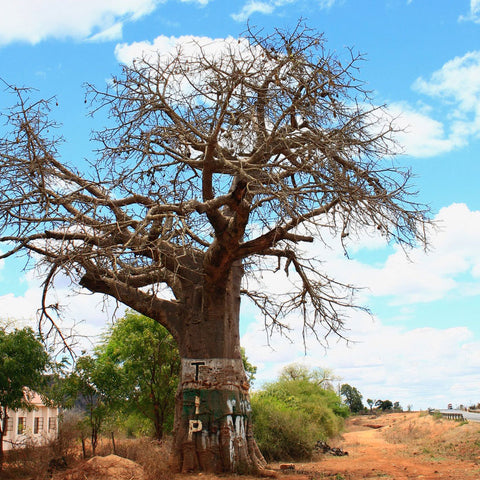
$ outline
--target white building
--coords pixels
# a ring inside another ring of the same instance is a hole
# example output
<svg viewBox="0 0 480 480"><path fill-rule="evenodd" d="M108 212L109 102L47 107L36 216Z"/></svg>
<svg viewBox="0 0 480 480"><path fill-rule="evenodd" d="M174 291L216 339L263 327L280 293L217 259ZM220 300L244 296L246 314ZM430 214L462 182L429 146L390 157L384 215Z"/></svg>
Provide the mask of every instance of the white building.
<svg viewBox="0 0 480 480"><path fill-rule="evenodd" d="M27 392L29 403L34 407L31 411L20 409L15 411L11 410L7 410L7 431L3 438L3 447L5 451L16 447L20 447L28 443L40 445L56 438L58 430L58 408L44 405L40 396L33 392Z"/></svg>

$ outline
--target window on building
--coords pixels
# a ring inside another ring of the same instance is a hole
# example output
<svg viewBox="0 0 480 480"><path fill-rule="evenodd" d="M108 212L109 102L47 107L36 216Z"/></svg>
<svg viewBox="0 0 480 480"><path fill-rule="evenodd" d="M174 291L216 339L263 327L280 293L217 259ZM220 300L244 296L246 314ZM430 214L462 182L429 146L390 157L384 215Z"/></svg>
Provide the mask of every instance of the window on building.
<svg viewBox="0 0 480 480"><path fill-rule="evenodd" d="M49 432L54 431L56 431L57 427L57 417L49 417L48 422L48 430Z"/></svg>
<svg viewBox="0 0 480 480"><path fill-rule="evenodd" d="M13 431L13 418L8 417L7 420L6 431L5 433L12 431Z"/></svg>
<svg viewBox="0 0 480 480"><path fill-rule="evenodd" d="M17 434L21 435L22 434L24 433L26 426L26 417L18 417Z"/></svg>
<svg viewBox="0 0 480 480"><path fill-rule="evenodd" d="M37 434L43 431L44 421L43 417L35 417L34 420L34 434Z"/></svg>

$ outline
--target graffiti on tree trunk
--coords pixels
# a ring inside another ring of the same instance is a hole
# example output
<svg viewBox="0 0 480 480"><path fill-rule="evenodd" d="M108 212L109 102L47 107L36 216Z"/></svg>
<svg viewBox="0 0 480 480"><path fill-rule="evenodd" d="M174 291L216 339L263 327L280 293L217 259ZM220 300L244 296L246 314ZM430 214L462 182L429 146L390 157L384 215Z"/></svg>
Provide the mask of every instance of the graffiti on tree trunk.
<svg viewBox="0 0 480 480"><path fill-rule="evenodd" d="M181 383L182 387L182 418L188 429L187 442L196 445L197 451L216 451L232 465L236 463L236 452L246 447L248 425L250 424L251 410L248 393L249 387L243 368L242 359L183 359Z"/></svg>

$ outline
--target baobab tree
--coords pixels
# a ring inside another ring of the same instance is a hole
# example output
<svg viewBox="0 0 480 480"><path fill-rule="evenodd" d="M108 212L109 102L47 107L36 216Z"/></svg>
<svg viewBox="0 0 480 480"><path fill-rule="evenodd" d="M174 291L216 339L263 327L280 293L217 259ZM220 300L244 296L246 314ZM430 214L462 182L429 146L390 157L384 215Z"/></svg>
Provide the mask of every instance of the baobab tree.
<svg viewBox="0 0 480 480"><path fill-rule="evenodd" d="M250 29L240 39L228 39L220 46L198 41L166 55L147 53L122 69L104 89L90 85L87 90L95 113L108 112L107 126L95 134L97 156L87 164L59 159L55 125L49 110L55 100L31 100L29 91L10 88L18 100L7 116L8 130L1 139L0 239L9 250L2 257L26 252L45 267L43 314L51 316L45 297L60 272L88 291L104 294L163 324L176 339L183 364L176 400L174 453L179 470L257 471L265 465L252 435L248 390L239 341L240 298L245 295L263 312L266 329L285 326L285 316L297 311L303 317L304 331L313 331L320 339L332 332L342 334L344 308L352 304L352 288L331 279L317 258L309 258L301 247L328 232L342 239L354 229L376 228L387 238L405 245L425 243L426 210L412 200L408 185L410 173L397 167L393 160L396 149L392 139L394 127L356 76L360 57L349 51L344 63L327 51L322 35L299 23L294 30L266 34ZM288 273L293 284L288 295L273 295L254 281L263 270Z"/></svg>

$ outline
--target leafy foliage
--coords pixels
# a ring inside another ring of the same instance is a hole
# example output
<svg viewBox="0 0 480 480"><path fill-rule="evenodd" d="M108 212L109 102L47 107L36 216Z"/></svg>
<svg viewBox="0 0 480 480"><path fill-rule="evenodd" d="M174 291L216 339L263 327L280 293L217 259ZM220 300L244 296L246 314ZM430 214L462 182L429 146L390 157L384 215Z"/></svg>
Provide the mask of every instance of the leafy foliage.
<svg viewBox="0 0 480 480"><path fill-rule="evenodd" d="M123 428L129 433L153 434L157 439L161 439L165 430L170 431L173 426L173 416L175 392L178 382L180 363L177 346L168 331L157 322L130 310L126 315L107 331L101 344L96 349L93 355L85 355L77 359L73 371L65 378L58 378L54 388L56 401L66 408L76 408L86 413L77 426L81 434L82 444L87 436L91 437L92 453L95 454L99 434L107 429L113 435L114 429Z"/></svg>
<svg viewBox="0 0 480 480"><path fill-rule="evenodd" d="M400 402L396 401L393 404L393 410L396 411L403 411L403 409L401 405L400 406Z"/></svg>
<svg viewBox="0 0 480 480"><path fill-rule="evenodd" d="M253 384L257 370L257 367L250 363L246 355L245 349L241 346L241 352L244 369L247 376L248 381L250 385L254 385Z"/></svg>
<svg viewBox="0 0 480 480"><path fill-rule="evenodd" d="M307 459L311 457L316 442L334 436L340 432L343 426L343 419L349 414L348 407L342 404L340 399L332 389L324 388L315 379L317 371L296 370L289 366L283 372L277 381L266 385L262 390L252 395L252 408L256 440L262 452L268 460L296 460ZM291 371L302 371L302 375L292 378Z"/></svg>
<svg viewBox="0 0 480 480"><path fill-rule="evenodd" d="M361 412L364 408L362 401L362 396L356 387L353 387L348 384L343 384L340 389L341 394L345 399L345 403L349 406L351 413L357 413Z"/></svg>
<svg viewBox="0 0 480 480"><path fill-rule="evenodd" d="M28 407L28 401L24 394L24 388L35 389L44 384L44 377L43 375L48 363L48 355L43 344L30 328L16 329L9 334L5 329L0 328L0 405L9 408L13 410Z"/></svg>
<svg viewBox="0 0 480 480"><path fill-rule="evenodd" d="M23 408L30 408L27 390L36 390L44 384L45 378L44 373L49 361L49 357L43 344L30 328L19 329L9 332L4 328L0 327L0 470L3 458L3 437L6 431L8 411Z"/></svg>
<svg viewBox="0 0 480 480"><path fill-rule="evenodd" d="M111 362L100 361L95 357L86 355L77 359L73 372L62 382L60 391L63 397L63 404L68 407L77 407L87 412L81 423L82 431L89 431L93 456L98 442L98 436L106 419L111 412L114 404L118 396L118 392L121 387L120 379L116 373Z"/></svg>
<svg viewBox="0 0 480 480"><path fill-rule="evenodd" d="M281 371L280 379L285 380L293 380L298 379L307 380L320 386L324 389L332 390L334 389L333 382L339 379L332 372L330 369L322 368L317 368L309 369L307 366L296 363L288 365Z"/></svg>
<svg viewBox="0 0 480 480"><path fill-rule="evenodd" d="M393 403L389 400L382 400L380 399L375 402L375 406L382 410L383 411L391 411L393 408Z"/></svg>
<svg viewBox="0 0 480 480"><path fill-rule="evenodd" d="M122 411L127 414L138 411L150 421L157 439L161 439L165 430L171 431L173 424L174 402L180 368L180 360L177 346L172 336L156 321L132 311L130 311L106 333L103 344L97 350L97 362L105 367L110 366L112 373L119 381L117 392L117 401L120 401Z"/></svg>

